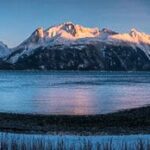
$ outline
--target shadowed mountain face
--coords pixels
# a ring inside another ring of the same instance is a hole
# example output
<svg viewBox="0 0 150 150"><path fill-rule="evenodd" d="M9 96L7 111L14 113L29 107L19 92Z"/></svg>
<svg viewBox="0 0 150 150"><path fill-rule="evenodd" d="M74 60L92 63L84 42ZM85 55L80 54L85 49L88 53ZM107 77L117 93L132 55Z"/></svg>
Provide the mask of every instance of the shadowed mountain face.
<svg viewBox="0 0 150 150"><path fill-rule="evenodd" d="M75 46L62 48L61 50L61 46L50 47L48 48L43 48L41 47L37 48L35 52L29 56L24 56L18 59L18 61L14 64L14 68L17 69L33 69L54 70L101 70L122 71L137 70L141 71L148 70L150 69L150 62L144 52L139 49L136 50L136 52L133 48L126 46L122 47L120 46L116 46L108 45L103 47L105 47L102 52L101 49L103 49L94 45L83 45L85 46L81 48L83 49L79 49Z"/></svg>
<svg viewBox="0 0 150 150"><path fill-rule="evenodd" d="M60 25L51 27L45 30L41 28L36 29L30 37L18 46L10 51L13 51L2 59L6 64L10 64L8 68L13 69L32 69L55 70L102 70L131 71L135 70L140 71L150 70L150 35L145 34L133 29L128 33L122 34L106 29L99 30L98 28L88 28L68 22Z"/></svg>

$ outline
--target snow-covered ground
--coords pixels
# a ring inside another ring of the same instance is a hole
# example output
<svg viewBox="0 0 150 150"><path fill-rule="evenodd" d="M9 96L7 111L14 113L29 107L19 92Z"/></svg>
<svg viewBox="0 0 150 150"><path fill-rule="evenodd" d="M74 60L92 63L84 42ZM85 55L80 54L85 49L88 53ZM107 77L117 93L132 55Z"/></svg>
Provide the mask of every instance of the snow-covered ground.
<svg viewBox="0 0 150 150"><path fill-rule="evenodd" d="M139 148L145 146L144 150L145 149L147 149L149 145L150 137L150 135L118 135L120 136L112 135L114 136L107 135L99 136L101 135L91 136L87 136L67 135L38 135L24 134L4 133L0 133L0 143L6 143L8 144L8 148L11 149L12 145L16 145L13 143L17 143L17 145L21 147L22 143L23 144L29 149L34 146L36 146L40 144L41 149L48 149L50 146L57 149L58 147L58 145L65 148L70 149L73 147L76 149L85 149L90 148L96 150L94 149L103 148L101 149L110 147L116 149L114 150L118 150L125 149L126 145L127 147L127 149L137 150Z"/></svg>

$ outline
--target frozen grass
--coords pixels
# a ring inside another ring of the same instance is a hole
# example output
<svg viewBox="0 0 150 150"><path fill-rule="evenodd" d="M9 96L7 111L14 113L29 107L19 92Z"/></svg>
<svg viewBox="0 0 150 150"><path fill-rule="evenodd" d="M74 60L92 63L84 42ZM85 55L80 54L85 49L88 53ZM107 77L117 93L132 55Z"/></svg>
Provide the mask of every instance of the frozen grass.
<svg viewBox="0 0 150 150"><path fill-rule="evenodd" d="M0 133L0 149L3 150L150 150L150 136L148 135L141 135L121 136L84 136L64 135L63 136L57 135L34 135L16 134L4 133Z"/></svg>

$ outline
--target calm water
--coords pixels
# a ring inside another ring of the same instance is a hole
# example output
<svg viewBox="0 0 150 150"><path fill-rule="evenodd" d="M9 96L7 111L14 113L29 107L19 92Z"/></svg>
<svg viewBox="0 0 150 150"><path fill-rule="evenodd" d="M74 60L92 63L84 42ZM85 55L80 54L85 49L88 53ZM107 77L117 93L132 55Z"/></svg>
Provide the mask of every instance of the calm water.
<svg viewBox="0 0 150 150"><path fill-rule="evenodd" d="M0 72L0 112L6 112L29 113L52 114L96 114L112 112L117 111L123 109L137 107L150 104L150 73L131 73L117 72L111 73L103 72L8 72Z"/></svg>

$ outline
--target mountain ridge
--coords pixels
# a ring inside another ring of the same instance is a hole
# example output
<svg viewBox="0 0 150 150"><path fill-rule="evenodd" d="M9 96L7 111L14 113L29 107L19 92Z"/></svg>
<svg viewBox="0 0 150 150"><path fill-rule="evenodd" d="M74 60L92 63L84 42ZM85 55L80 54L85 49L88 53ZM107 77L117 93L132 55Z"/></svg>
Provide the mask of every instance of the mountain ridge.
<svg viewBox="0 0 150 150"><path fill-rule="evenodd" d="M63 70L78 70L82 69L87 70L124 70L128 71L137 70L150 70L150 35L140 32L134 28L128 33L119 33L106 28L101 30L98 28L90 28L86 27L70 22L65 23L61 24L44 29L41 27L37 28L28 38L16 47L11 50L11 52L4 56L3 61L10 64L15 69L28 69ZM33 66L33 60L35 64Z"/></svg>

